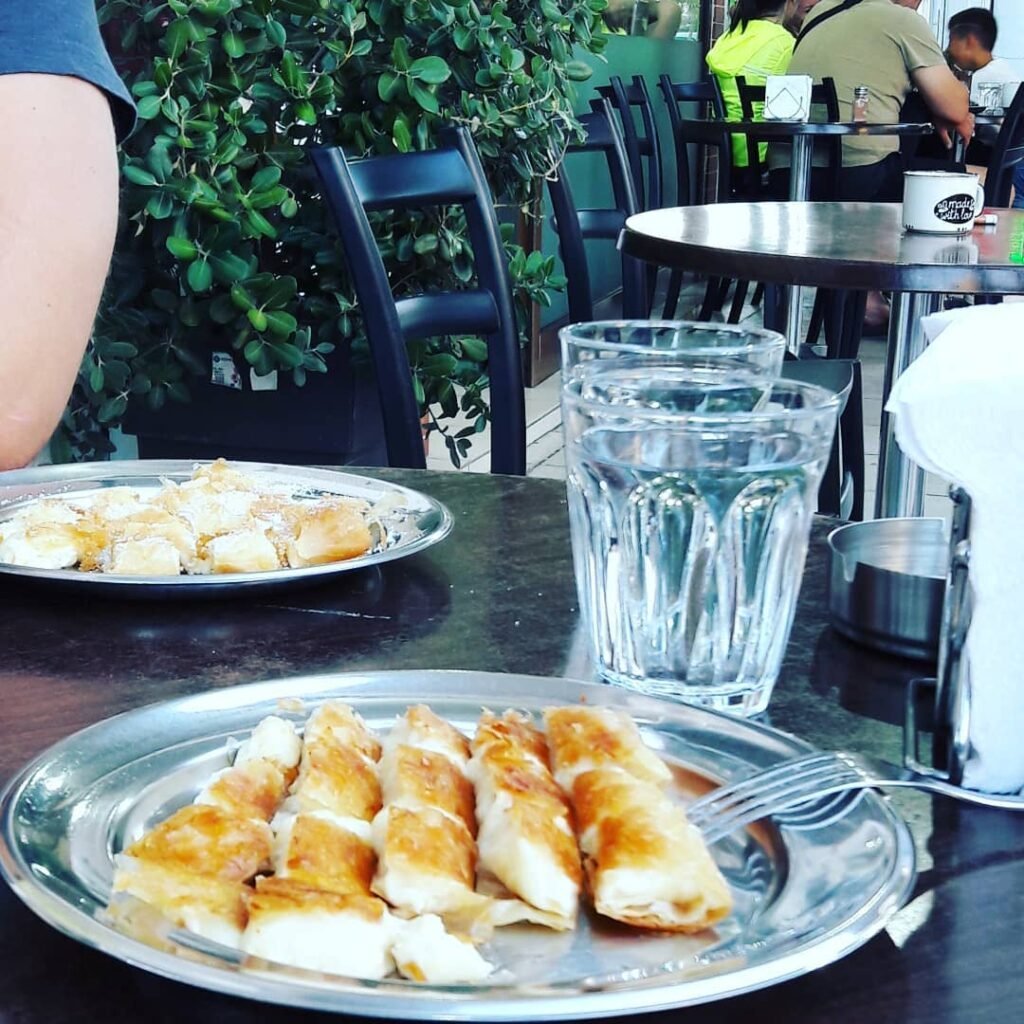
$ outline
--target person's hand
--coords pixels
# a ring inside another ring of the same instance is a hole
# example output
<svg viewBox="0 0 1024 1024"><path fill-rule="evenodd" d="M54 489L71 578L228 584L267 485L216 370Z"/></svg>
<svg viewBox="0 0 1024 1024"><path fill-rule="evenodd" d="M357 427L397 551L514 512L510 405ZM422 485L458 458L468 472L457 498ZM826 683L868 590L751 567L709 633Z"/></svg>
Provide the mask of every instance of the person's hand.
<svg viewBox="0 0 1024 1024"><path fill-rule="evenodd" d="M947 149L952 149L954 145L953 138L953 133L959 135L963 140L965 144L969 144L975 132L975 116L969 112L966 117L958 123L936 120L935 125L939 135Z"/></svg>

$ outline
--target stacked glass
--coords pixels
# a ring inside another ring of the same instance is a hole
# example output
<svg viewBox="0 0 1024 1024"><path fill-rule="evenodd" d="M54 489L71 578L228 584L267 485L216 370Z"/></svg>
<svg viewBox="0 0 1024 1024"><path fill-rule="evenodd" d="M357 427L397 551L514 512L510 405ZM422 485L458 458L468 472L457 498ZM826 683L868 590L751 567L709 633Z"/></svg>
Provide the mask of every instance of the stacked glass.
<svg viewBox="0 0 1024 1024"><path fill-rule="evenodd" d="M604 322L569 326L562 331L562 409L566 442L567 486L576 581L596 668L608 681L650 693L745 715L766 709L790 633L820 481L829 457L841 400L828 390L780 378L786 340L772 331L710 324L639 322Z"/></svg>

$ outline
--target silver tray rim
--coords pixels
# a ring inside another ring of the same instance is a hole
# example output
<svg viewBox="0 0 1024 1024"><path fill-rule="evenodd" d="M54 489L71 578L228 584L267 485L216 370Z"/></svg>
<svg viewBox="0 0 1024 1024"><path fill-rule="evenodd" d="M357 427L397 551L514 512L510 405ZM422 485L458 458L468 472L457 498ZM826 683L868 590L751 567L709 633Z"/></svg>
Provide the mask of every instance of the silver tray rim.
<svg viewBox="0 0 1024 1024"><path fill-rule="evenodd" d="M342 470L229 460L232 467L254 474L322 486L323 490L345 496L368 492L379 498L399 497L416 518L417 526L427 524L416 537L353 559L296 569L200 576L130 576L106 573L84 573L74 569L48 570L0 562L0 575L24 578L62 586L134 597L197 596L223 596L225 592L268 590L292 586L379 565L423 551L447 537L453 526L453 518L447 507L433 497L399 484ZM182 478L190 476L197 466L209 464L211 460L125 460L46 466L0 473L0 521L8 510L40 498L70 495L89 486L138 486L137 480L152 477ZM38 494L29 495L18 493L26 488L41 488Z"/></svg>
<svg viewBox="0 0 1024 1024"><path fill-rule="evenodd" d="M549 703L591 703L706 725L714 735L758 741L782 759L815 751L807 741L766 724L583 680L466 670L379 670L322 674L270 680L157 702L107 718L58 741L11 778L0 794L0 874L29 909L65 935L131 965L167 979L257 1002L391 1019L496 1021L575 1020L654 1012L707 1003L769 987L836 962L874 937L904 905L917 878L914 845L908 826L883 795L866 789L859 796L870 805L876 822L888 828L897 852L890 872L854 914L780 956L726 973L687 970L685 978L669 970L631 982L599 978L531 986L426 985L393 979L377 981L336 977L268 964L267 971L196 952L195 945L175 943L188 956L163 951L106 924L48 888L44 881L26 871L14 824L19 795L33 775L82 742L160 708L186 714L242 708L280 699L319 700L342 696L359 708L359 698L385 699L388 687L417 683L425 701L473 698L473 684L497 683L511 707L531 689ZM90 893L82 891L79 903L97 903Z"/></svg>

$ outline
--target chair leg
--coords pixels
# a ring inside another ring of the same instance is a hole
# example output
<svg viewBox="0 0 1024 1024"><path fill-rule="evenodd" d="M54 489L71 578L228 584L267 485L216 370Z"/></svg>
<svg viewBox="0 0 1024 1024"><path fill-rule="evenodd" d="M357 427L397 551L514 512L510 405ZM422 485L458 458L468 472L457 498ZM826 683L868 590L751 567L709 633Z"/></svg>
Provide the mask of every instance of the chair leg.
<svg viewBox="0 0 1024 1024"><path fill-rule="evenodd" d="M722 278L719 290L716 299L716 311L721 311L726 301L732 282L730 278Z"/></svg>
<svg viewBox="0 0 1024 1024"><path fill-rule="evenodd" d="M737 281L736 286L728 319L728 324L738 324L742 316L742 312L745 304L747 292L749 287L749 282L745 281Z"/></svg>
<svg viewBox="0 0 1024 1024"><path fill-rule="evenodd" d="M846 311L848 304L847 292L843 290L829 292L825 299L824 320L824 327L826 351L826 358L838 358L842 347Z"/></svg>
<svg viewBox="0 0 1024 1024"><path fill-rule="evenodd" d="M857 359L863 330L863 325L868 293L861 291L847 293L844 305L843 325L838 356L844 359Z"/></svg>
<svg viewBox="0 0 1024 1024"><path fill-rule="evenodd" d="M786 327L784 311L784 292L782 286L766 285L764 289L763 320L765 328L781 333L785 333Z"/></svg>
<svg viewBox="0 0 1024 1024"><path fill-rule="evenodd" d="M698 321L710 321L713 314L720 305L717 301L721 286L721 279L712 277L708 279L705 290L704 298L697 316Z"/></svg>
<svg viewBox="0 0 1024 1024"><path fill-rule="evenodd" d="M681 290L683 273L679 268L673 268L670 273L668 287L662 313L663 319L672 319L675 317Z"/></svg>
<svg viewBox="0 0 1024 1024"><path fill-rule="evenodd" d="M863 404L861 364L855 359L853 365L853 378L846 408L840 426L844 470L850 472L853 483L853 504L850 516L851 521L863 521L866 479Z"/></svg>
<svg viewBox="0 0 1024 1024"><path fill-rule="evenodd" d="M811 316L808 326L805 340L807 345L812 346L817 345L825 322L825 309L827 302L827 292L823 289L819 288L816 293Z"/></svg>
<svg viewBox="0 0 1024 1024"><path fill-rule="evenodd" d="M758 282L755 287L755 289L751 299L751 302L754 307L758 306L763 302L765 294L765 287L762 282Z"/></svg>

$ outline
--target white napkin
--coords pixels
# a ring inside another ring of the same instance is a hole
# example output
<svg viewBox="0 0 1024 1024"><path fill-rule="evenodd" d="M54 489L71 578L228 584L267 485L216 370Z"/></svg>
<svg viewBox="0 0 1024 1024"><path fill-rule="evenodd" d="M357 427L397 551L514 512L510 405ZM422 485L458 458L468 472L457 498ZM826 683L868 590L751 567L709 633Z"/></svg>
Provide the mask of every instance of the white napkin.
<svg viewBox="0 0 1024 1024"><path fill-rule="evenodd" d="M1011 303L995 306L980 306L928 316L921 322L930 345L894 384L886 409L895 416L896 439L905 454L923 468L963 487L972 499L970 582L973 607L964 653L970 697L969 737L971 752L964 773L964 786L990 792L1009 793L1024 790L1024 465L1024 304Z"/></svg>

